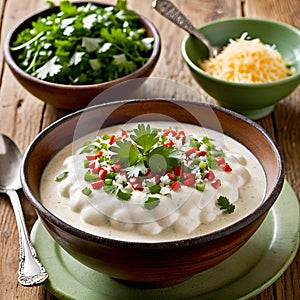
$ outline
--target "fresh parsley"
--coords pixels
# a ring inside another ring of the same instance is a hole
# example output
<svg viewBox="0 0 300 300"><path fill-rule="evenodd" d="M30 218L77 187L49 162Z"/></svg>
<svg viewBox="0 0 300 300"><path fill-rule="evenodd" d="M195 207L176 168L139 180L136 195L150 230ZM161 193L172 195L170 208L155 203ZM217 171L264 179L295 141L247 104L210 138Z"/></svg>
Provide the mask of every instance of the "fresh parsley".
<svg viewBox="0 0 300 300"><path fill-rule="evenodd" d="M234 212L235 208L235 205L230 203L228 198L224 196L220 196L217 200L217 203L220 207L220 209L225 210L229 213L229 214Z"/></svg>
<svg viewBox="0 0 300 300"><path fill-rule="evenodd" d="M147 36L145 28L141 25L138 15L132 11L126 9L127 0L117 0L116 6L101 7L91 3L75 5L67 0L62 0L57 10L48 16L34 20L30 26L19 32L11 47L16 63L27 73L40 79L56 83L76 85L100 83L116 79L134 71L146 63L151 54L153 46L153 38Z"/></svg>

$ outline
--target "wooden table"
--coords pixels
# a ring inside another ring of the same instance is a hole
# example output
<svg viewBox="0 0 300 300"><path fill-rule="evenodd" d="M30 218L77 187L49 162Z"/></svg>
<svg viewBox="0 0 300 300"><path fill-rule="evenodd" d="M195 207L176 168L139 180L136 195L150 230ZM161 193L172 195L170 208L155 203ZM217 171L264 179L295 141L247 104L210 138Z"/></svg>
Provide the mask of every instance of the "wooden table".
<svg viewBox="0 0 300 300"><path fill-rule="evenodd" d="M55 120L64 115L64 113L39 101L23 89L15 79L5 63L1 50L0 57L1 92L0 97L0 132L4 133L14 139L23 153L29 144L40 131ZM182 0L174 0L175 4L198 26L210 21L228 17L243 16L272 19L288 23L300 29L300 0ZM258 121L278 143L283 154L286 166L286 177L299 198L300 192L300 86L296 91L276 105L275 111L270 116ZM0 299L55 299L43 287L25 288L18 284L17 277L19 250L18 234L14 215L8 199L0 194L0 231L1 235L0 252L1 265L0 274ZM180 52L180 44L185 33L166 20L151 8L151 0L128 0L129 7L146 16L154 22L160 32L162 40L162 53L158 64L152 76L170 79L189 86L194 89L202 95L202 101L216 103L196 85L182 59ZM253 299L282 299L293 300L300 299L300 251L286 271L274 284ZM47 5L45 0L0 0L1 24L1 46L7 33L16 22L30 13ZM36 220L36 214L20 190L20 192L29 231ZM104 3L115 4L115 1L109 0Z"/></svg>

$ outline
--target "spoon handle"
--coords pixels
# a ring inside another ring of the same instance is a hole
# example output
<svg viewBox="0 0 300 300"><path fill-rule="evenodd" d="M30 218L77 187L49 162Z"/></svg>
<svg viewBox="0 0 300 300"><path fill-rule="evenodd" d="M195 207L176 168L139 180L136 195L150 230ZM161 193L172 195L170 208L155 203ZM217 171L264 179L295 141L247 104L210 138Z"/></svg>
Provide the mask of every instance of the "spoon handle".
<svg viewBox="0 0 300 300"><path fill-rule="evenodd" d="M36 254L36 252L31 243L29 239L20 202L17 192L13 190L7 190L6 193L10 198L16 218L19 233L20 241L20 259L18 275L18 279L21 284L25 286L32 286L41 284L47 279L48 275L44 268L38 260Z"/></svg>
<svg viewBox="0 0 300 300"><path fill-rule="evenodd" d="M173 3L168 0L156 0L152 2L152 7L156 9L158 12L178 26L180 27L189 33L193 35L202 41L207 47L209 49L212 47L210 43L202 33L196 29L190 21L175 7Z"/></svg>

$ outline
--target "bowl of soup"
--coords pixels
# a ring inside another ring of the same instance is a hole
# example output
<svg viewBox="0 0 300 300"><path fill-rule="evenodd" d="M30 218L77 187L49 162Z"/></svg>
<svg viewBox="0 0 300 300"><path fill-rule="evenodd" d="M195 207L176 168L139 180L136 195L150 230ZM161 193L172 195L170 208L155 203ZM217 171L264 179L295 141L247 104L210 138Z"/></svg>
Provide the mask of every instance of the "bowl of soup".
<svg viewBox="0 0 300 300"><path fill-rule="evenodd" d="M84 108L100 93L112 87L134 79L141 78L145 80L153 71L160 56L161 40L158 30L150 20L132 10L127 9L121 2L115 6L96 2L89 2L85 1L72 3L68 1L62 1L60 5L35 12L21 20L10 30L4 42L4 59L18 82L31 94L48 104L60 109L73 111ZM142 81L136 80L137 85L131 88L137 88Z"/></svg>
<svg viewBox="0 0 300 300"><path fill-rule="evenodd" d="M181 51L183 58L193 77L205 92L214 98L219 105L237 112L255 120L268 116L273 111L275 106L280 100L284 99L297 88L300 82L300 31L296 28L287 24L272 20L248 18L228 18L207 23L198 29L213 45L220 46L222 51L214 57L210 57L206 46L200 41L189 35L182 40Z"/></svg>
<svg viewBox="0 0 300 300"><path fill-rule="evenodd" d="M210 268L223 261L242 247L260 226L280 193L284 179L284 167L280 152L275 143L260 126L247 118L223 108L186 100L151 99L147 100L125 100L95 106L71 114L55 122L40 133L25 152L21 175L24 192L34 207L43 225L58 244L77 260L89 267L127 284L144 288L153 288L169 286L183 281L200 272Z"/></svg>

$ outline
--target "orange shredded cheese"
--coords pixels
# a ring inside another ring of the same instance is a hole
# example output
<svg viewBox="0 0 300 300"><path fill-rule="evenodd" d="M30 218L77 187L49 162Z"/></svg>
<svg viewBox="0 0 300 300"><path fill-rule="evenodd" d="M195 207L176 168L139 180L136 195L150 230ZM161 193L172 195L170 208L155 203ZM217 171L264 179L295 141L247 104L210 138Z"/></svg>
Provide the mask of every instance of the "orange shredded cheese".
<svg viewBox="0 0 300 300"><path fill-rule="evenodd" d="M234 82L245 83L264 83L278 80L294 74L295 70L289 67L275 47L262 43L258 38L250 40L246 40L248 33L244 33L239 39L235 40L231 39L229 43L216 57L212 57L207 60L200 62L200 67L211 75L218 78Z"/></svg>

